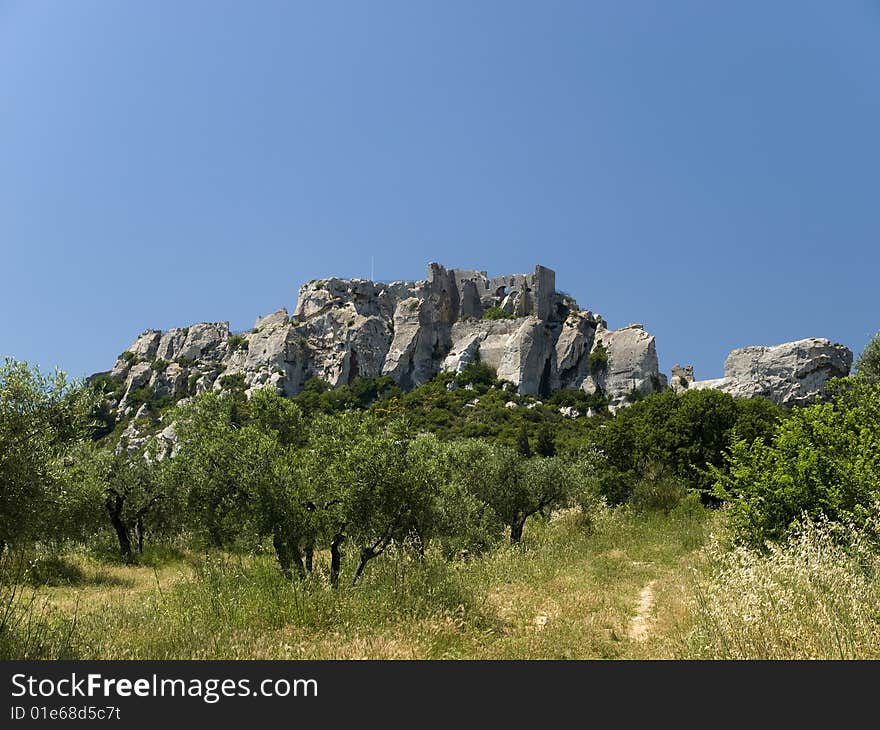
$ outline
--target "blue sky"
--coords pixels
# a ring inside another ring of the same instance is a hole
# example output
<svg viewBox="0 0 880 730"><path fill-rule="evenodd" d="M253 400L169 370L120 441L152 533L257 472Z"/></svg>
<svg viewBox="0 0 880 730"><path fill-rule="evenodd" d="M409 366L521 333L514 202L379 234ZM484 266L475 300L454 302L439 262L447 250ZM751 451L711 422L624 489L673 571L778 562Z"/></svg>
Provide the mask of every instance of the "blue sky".
<svg viewBox="0 0 880 730"><path fill-rule="evenodd" d="M880 260L880 143L880 2L513 2L463 1L237 2L0 0L0 353L80 374L107 369L142 329L220 320L244 330L260 315L294 303L300 283L324 276L369 276L371 255L380 280L422 278L427 261L497 273L530 271L537 262L557 269L557 286L616 326L640 321L656 336L662 369L692 361L700 378L719 376L729 349L822 335L859 351L880 325L877 279Z"/></svg>

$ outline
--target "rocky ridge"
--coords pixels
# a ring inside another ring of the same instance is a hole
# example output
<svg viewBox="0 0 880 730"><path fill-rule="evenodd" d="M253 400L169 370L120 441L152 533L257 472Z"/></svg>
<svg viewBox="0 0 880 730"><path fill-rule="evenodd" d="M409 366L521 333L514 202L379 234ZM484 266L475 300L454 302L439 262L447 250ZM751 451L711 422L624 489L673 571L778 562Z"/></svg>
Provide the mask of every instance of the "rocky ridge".
<svg viewBox="0 0 880 730"><path fill-rule="evenodd" d="M107 375L116 386L110 406L118 419L144 415L150 401L172 402L210 390L271 388L283 395L294 397L313 376L335 386L350 384L357 377L388 376L404 389L415 388L443 371L459 372L474 361L488 364L521 395L544 396L561 387L604 393L612 411L643 395L665 389L668 380L659 371L655 339L639 323L612 330L600 315L581 309L571 296L555 290L555 272L539 265L533 273L490 277L484 271L450 269L432 262L423 281L382 283L363 279L330 278L310 281L301 287L292 316L285 308L257 319L251 332L231 333L228 322L200 323L167 331L147 330L124 352ZM828 378L848 374L853 354L846 348L818 338L771 347L750 347L732 351L725 365L725 378L695 382L692 367L673 367L672 388L718 388L739 397L761 395L783 405L800 404L820 394Z"/></svg>

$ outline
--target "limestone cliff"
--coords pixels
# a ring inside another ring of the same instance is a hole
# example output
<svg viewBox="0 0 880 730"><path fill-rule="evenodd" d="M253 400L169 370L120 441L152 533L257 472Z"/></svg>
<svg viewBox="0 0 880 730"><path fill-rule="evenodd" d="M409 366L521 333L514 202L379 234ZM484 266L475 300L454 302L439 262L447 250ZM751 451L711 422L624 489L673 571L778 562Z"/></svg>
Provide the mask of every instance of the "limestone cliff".
<svg viewBox="0 0 880 730"><path fill-rule="evenodd" d="M147 330L121 355L109 377L118 384L112 406L118 418L142 415L154 400L175 401L213 389L244 388L247 393L267 387L290 397L300 392L307 380L316 376L334 386L349 384L357 377L389 376L404 389L415 388L443 371L459 371L477 360L491 366L521 394L543 396L560 387L604 392L612 410L667 386L666 377L660 374L655 340L639 323L611 331L601 316L580 308L572 297L556 291L554 271L538 265L533 273L488 277L487 272L452 269L431 262L424 281L382 283L361 279L332 278L309 281L301 287L292 317L285 308L258 319L248 333L230 333L228 322L202 323L167 331ZM821 393L828 378L849 374L853 353L824 339L809 339L772 347L749 347L731 352L725 365L725 378L695 382L692 367L673 367L671 388L718 388L739 397L764 396L784 406L806 403Z"/></svg>
<svg viewBox="0 0 880 730"><path fill-rule="evenodd" d="M478 360L495 368L500 378L510 381L521 394L547 395L556 388L603 389L614 407L623 404L633 389L645 394L662 388L654 340L639 324L611 331L604 320L555 289L555 272L539 265L533 273L489 277L486 272L450 269L431 262L425 281L381 283L360 279L333 278L309 281L301 287L292 317L285 308L258 319L250 332L232 334L227 322L198 324L165 332L151 329L141 334L117 362L110 375L121 383L121 396L114 405L120 416L135 414L146 388L152 396L178 399L213 389L242 386L247 390L269 387L289 396L297 394L309 378L317 377L335 386L351 383L355 378L388 375L404 389L416 387L444 370L457 371Z"/></svg>

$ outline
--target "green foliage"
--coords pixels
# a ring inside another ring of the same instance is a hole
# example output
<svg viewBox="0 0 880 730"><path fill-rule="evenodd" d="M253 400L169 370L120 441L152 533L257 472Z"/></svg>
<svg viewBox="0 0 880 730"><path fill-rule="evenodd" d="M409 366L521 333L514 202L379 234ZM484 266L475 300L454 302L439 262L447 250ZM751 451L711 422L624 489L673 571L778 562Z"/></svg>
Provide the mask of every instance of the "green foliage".
<svg viewBox="0 0 880 730"><path fill-rule="evenodd" d="M507 312L498 306L488 308L483 312L482 319L488 320L516 319L515 315Z"/></svg>
<svg viewBox="0 0 880 730"><path fill-rule="evenodd" d="M136 353L129 351L125 351L120 355L120 359L124 360L128 365L132 365L136 364L142 360Z"/></svg>
<svg viewBox="0 0 880 730"><path fill-rule="evenodd" d="M634 485L632 501L634 506L637 510L650 511L661 511L667 514L680 504L687 496L687 491L679 477L673 473L669 467L661 463L651 462L644 467L640 478Z"/></svg>
<svg viewBox="0 0 880 730"><path fill-rule="evenodd" d="M161 373L165 371L170 363L162 358L158 358L151 363L151 366L154 371L158 373Z"/></svg>
<svg viewBox="0 0 880 730"><path fill-rule="evenodd" d="M606 371L608 366L609 357L602 341L598 340L595 345L589 356L589 368L592 375L596 376Z"/></svg>
<svg viewBox="0 0 880 730"><path fill-rule="evenodd" d="M634 387L626 394L625 398L628 403L635 403L642 399L644 395L638 387Z"/></svg>
<svg viewBox="0 0 880 730"><path fill-rule="evenodd" d="M517 433L516 449L520 456L526 458L530 458L532 455L532 451L529 438L529 431L528 426L524 421L520 427L518 434Z"/></svg>
<svg viewBox="0 0 880 730"><path fill-rule="evenodd" d="M244 391L247 387L247 385L244 373L235 373L233 374L220 376L220 384L223 389L237 391Z"/></svg>
<svg viewBox="0 0 880 730"><path fill-rule="evenodd" d="M460 385L481 385L491 387L497 383L496 371L488 365L478 362L473 362L466 365L460 373L456 377L455 382Z"/></svg>
<svg viewBox="0 0 880 730"><path fill-rule="evenodd" d="M191 396L196 394L197 388L197 383L200 378L204 375L200 372L195 372L188 375L187 386L187 394Z"/></svg>
<svg viewBox="0 0 880 730"><path fill-rule="evenodd" d="M871 339L871 340L856 360L855 365L856 377L870 385L880 385L880 332Z"/></svg>
<svg viewBox="0 0 880 730"><path fill-rule="evenodd" d="M771 442L738 440L734 445L727 469L716 468L715 495L731 504L730 516L738 537L759 546L765 541L785 539L793 525L806 516L851 524L859 529L874 529L871 516L874 505L880 497L880 391L858 378L840 381L828 388L833 397L832 401L794 410L777 428Z"/></svg>
<svg viewBox="0 0 880 730"><path fill-rule="evenodd" d="M243 334L233 334L229 336L227 344L230 352L233 352L241 350L247 350L249 346L249 341Z"/></svg>
<svg viewBox="0 0 880 730"><path fill-rule="evenodd" d="M112 432L117 422L116 415L114 410L124 394L126 388L125 379L112 377L109 373L100 373L86 380L86 384L95 394L95 403L91 415L93 426L91 435L92 439L97 440L103 438Z"/></svg>
<svg viewBox="0 0 880 730"><path fill-rule="evenodd" d="M304 385L304 389L292 400L307 413L323 413L328 414L337 413L347 410L364 410L372 404L402 395L402 391L389 375L372 378L357 377L348 385L333 388L327 383L317 378L310 378Z"/></svg>
<svg viewBox="0 0 880 730"><path fill-rule="evenodd" d="M549 423L545 422L540 425L538 431L535 449L536 454L543 457L548 457L555 456L557 451L553 431Z"/></svg>
<svg viewBox="0 0 880 730"><path fill-rule="evenodd" d="M580 389L561 388L553 392L545 402L549 405L560 407L565 406L575 408L585 414L590 409L597 411L604 410L607 406L607 399L604 394L599 391L589 394Z"/></svg>
<svg viewBox="0 0 880 730"><path fill-rule="evenodd" d="M141 405L148 404L156 398L155 388L150 385L143 385L143 386L130 390L127 399L127 404L132 407L135 411L139 409Z"/></svg>
<svg viewBox="0 0 880 730"><path fill-rule="evenodd" d="M7 544L25 544L36 539L51 540L63 533L64 527L62 516L64 460L68 452L76 443L88 439L93 428L92 415L101 397L95 390L78 382L70 382L59 370L48 376L26 363L7 359L0 369L0 553Z"/></svg>
<svg viewBox="0 0 880 730"><path fill-rule="evenodd" d="M653 394L622 410L613 418L587 434L587 442L599 448L606 455L607 467L600 479L602 494L614 504L631 499L637 484L651 464L664 466L686 488L709 494L716 479L713 469L722 468L738 431L760 439L772 433L781 415L778 408L745 400L736 400L727 394L713 390L689 390L677 395L672 389L659 394Z"/></svg>

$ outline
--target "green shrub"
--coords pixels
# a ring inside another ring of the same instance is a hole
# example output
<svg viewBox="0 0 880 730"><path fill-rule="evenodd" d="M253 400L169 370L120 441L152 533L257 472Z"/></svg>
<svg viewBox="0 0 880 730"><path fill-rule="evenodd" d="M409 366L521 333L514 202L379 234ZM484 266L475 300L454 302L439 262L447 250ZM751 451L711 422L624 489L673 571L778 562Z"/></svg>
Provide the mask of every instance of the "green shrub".
<svg viewBox="0 0 880 730"><path fill-rule="evenodd" d="M515 315L507 312L498 306L486 308L481 319L488 320L516 319Z"/></svg>
<svg viewBox="0 0 880 730"><path fill-rule="evenodd" d="M880 499L880 388L873 388L856 377L827 386L833 401L793 410L778 426L769 444L757 438L752 444L742 439L735 442L727 469L716 469L715 495L730 503L729 516L738 538L759 546L768 540L781 540L804 516L849 524L855 529L876 531L872 517L874 506Z"/></svg>
<svg viewBox="0 0 880 730"><path fill-rule="evenodd" d="M202 377L202 373L196 372L189 375L187 383L187 391L188 395L195 395L197 390L197 384L198 380Z"/></svg>
<svg viewBox="0 0 880 730"><path fill-rule="evenodd" d="M145 385L128 392L127 403L136 410L142 405L150 403L155 397L155 389L149 385Z"/></svg>
<svg viewBox="0 0 880 730"><path fill-rule="evenodd" d="M630 403L635 403L643 399L644 395L638 387L634 387L625 395L625 400Z"/></svg>
<svg viewBox="0 0 880 730"><path fill-rule="evenodd" d="M462 371L455 377L455 382L460 385L465 385L470 384L477 385L492 386L496 381L496 371L490 366L477 361L466 365Z"/></svg>
<svg viewBox="0 0 880 730"><path fill-rule="evenodd" d="M632 499L633 505L636 509L644 511L661 511L667 514L677 507L687 495L687 490L679 478L674 475L668 467L658 463L652 463L643 467L641 478L635 483Z"/></svg>
<svg viewBox="0 0 880 730"><path fill-rule="evenodd" d="M223 389L241 391L247 389L247 385L244 373L236 373L229 375L224 375L220 377L220 384Z"/></svg>
<svg viewBox="0 0 880 730"><path fill-rule="evenodd" d="M247 350L249 346L248 338L241 334L233 334L228 339L228 347L230 352L233 352L241 350Z"/></svg>
<svg viewBox="0 0 880 730"><path fill-rule="evenodd" d="M867 345L855 362L856 377L871 385L876 385L880 384L880 334L877 334Z"/></svg>
<svg viewBox="0 0 880 730"><path fill-rule="evenodd" d="M154 371L158 373L161 373L165 371L170 363L164 359L158 358L151 363L151 366Z"/></svg>
<svg viewBox="0 0 880 730"><path fill-rule="evenodd" d="M589 356L589 368L592 375L596 376L606 371L608 366L609 357L602 341L598 340L594 348Z"/></svg>

